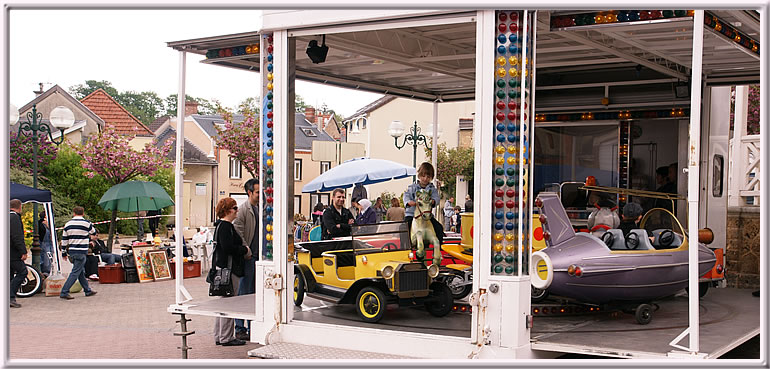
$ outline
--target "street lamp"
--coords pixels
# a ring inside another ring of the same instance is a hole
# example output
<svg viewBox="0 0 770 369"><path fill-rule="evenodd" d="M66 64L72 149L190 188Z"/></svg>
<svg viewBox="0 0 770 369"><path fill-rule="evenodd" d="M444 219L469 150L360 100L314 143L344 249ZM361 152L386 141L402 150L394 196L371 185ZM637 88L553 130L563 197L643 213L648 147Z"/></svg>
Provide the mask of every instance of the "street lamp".
<svg viewBox="0 0 770 369"><path fill-rule="evenodd" d="M422 129L417 125L417 121L414 121L414 125L410 128L410 132L405 135L401 145L398 144L398 140L404 133L404 125L399 121L392 121L388 132L394 139L394 143L397 149L401 149L408 144L409 145L413 146L413 166L416 167L417 147L422 143L428 151L432 148L427 143L428 138L432 138L433 130L433 123L430 124L428 131L425 135L420 133ZM441 133L440 127L439 127L436 139L440 137ZM416 178L413 175L413 180Z"/></svg>
<svg viewBox="0 0 770 369"><path fill-rule="evenodd" d="M16 140L20 138L24 131L30 131L32 135L33 151L33 188L37 189L38 137L38 130L42 134L47 134L52 143L59 145L64 141L64 131L72 126L74 122L74 115L71 110L63 106L58 106L52 110L49 118L51 125L60 130L60 136L56 141L53 137L49 126L42 123L42 114L36 111L36 105L32 105L32 111L27 113L27 122L20 122L18 134ZM38 210L37 203L33 203L33 241L31 250L32 252L32 265L36 270L40 271L40 242L38 232ZM12 104L10 105L9 124L12 126L17 123L19 116L18 108ZM50 228L53 229L53 223Z"/></svg>

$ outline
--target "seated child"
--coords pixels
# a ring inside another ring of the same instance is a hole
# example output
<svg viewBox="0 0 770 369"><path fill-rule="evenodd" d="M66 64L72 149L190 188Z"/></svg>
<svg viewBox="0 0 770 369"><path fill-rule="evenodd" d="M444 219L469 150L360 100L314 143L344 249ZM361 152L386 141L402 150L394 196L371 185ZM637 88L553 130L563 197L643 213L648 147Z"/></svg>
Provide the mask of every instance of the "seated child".
<svg viewBox="0 0 770 369"><path fill-rule="evenodd" d="M431 209L437 205L440 200L438 190L432 183L435 173L433 166L427 162L423 162L418 169L417 174L418 181L408 186L403 196L405 207L405 220L411 229L416 207L416 194L418 190L426 190L431 191ZM443 243L444 234L443 227L439 221L431 214L431 221L436 235L440 243ZM440 247L440 245L434 245L434 247Z"/></svg>
<svg viewBox="0 0 770 369"><path fill-rule="evenodd" d="M639 204L633 202L629 202L624 206L623 211L623 219L620 224L618 228L622 230L624 237L628 235L632 229L638 228L638 223L641 219L643 210Z"/></svg>

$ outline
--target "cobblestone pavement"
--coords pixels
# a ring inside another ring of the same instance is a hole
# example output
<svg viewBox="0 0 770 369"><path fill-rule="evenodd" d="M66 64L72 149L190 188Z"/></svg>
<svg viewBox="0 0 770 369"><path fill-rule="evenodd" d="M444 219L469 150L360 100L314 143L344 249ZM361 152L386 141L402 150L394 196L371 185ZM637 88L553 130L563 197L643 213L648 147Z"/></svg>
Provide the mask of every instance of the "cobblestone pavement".
<svg viewBox="0 0 770 369"><path fill-rule="evenodd" d="M29 298L17 299L23 307L9 310L9 359L181 359L181 338L172 334L181 329L177 322L178 316L167 312L167 307L175 302L174 286L176 282L171 280L142 283L103 284L89 281L91 287L99 294L86 298L83 292L73 293L74 300L64 300L54 296L46 297L43 292ZM193 348L187 353L190 359L248 359L247 352L261 345L249 342L244 346L224 347L215 345L213 335L214 317L189 316L188 329L196 332L188 338L188 345ZM194 297L208 299L205 277L184 279L185 286ZM69 271L71 264L63 261L63 270Z"/></svg>

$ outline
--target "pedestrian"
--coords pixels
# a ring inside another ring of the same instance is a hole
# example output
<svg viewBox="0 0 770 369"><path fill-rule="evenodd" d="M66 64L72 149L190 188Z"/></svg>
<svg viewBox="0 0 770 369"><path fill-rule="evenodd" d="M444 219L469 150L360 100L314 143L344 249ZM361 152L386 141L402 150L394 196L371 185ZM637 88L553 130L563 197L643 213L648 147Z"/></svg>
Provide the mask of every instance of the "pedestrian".
<svg viewBox="0 0 770 369"><path fill-rule="evenodd" d="M157 231L159 224L159 216L161 212L160 210L151 210L147 211L146 215L152 218L148 218L148 224L152 234L153 238L157 236Z"/></svg>
<svg viewBox="0 0 770 369"><path fill-rule="evenodd" d="M10 268L11 275L10 287L10 308L19 308L22 306L16 300L16 294L27 275L27 268L24 262L27 258L27 249L24 240L24 231L23 224L21 220L22 204L20 200L13 198L10 202Z"/></svg>
<svg viewBox="0 0 770 369"><path fill-rule="evenodd" d="M376 222L380 222L385 220L385 216L387 212L383 204L382 198L378 197L373 207L373 209L377 216L376 218Z"/></svg>
<svg viewBox="0 0 770 369"><path fill-rule="evenodd" d="M474 206L473 201L470 195L471 194L467 194L465 198L466 201L464 205L464 211L467 212L471 213L473 212L473 208Z"/></svg>
<svg viewBox="0 0 770 369"><path fill-rule="evenodd" d="M136 212L137 222L137 240L141 242L145 239L144 228L144 218L147 214L147 212L143 210L142 211L138 211Z"/></svg>
<svg viewBox="0 0 770 369"><path fill-rule="evenodd" d="M455 228L455 232L460 233L461 233L461 223L462 225L461 209L459 205L458 205L454 207L454 215L452 216L452 220L454 228Z"/></svg>
<svg viewBox="0 0 770 369"><path fill-rule="evenodd" d="M361 199L358 203L361 208L360 214L356 218L355 223L358 225L372 224L376 224L377 220L377 215L371 206L371 201L367 199Z"/></svg>
<svg viewBox="0 0 770 369"><path fill-rule="evenodd" d="M388 210L386 214L386 219L389 221L403 221L405 216L405 209L402 207L400 207L400 203L398 198L391 198L391 206Z"/></svg>
<svg viewBox="0 0 770 369"><path fill-rule="evenodd" d="M62 235L63 258L70 261L73 265L72 270L62 288L60 294L60 298L70 300L75 298L68 293L76 280L80 282L86 297L95 295L97 292L92 290L89 286L85 271L85 265L90 242L90 235L97 233L90 221L84 219L84 208L76 205L73 209L73 218L66 223Z"/></svg>
<svg viewBox="0 0 770 369"><path fill-rule="evenodd" d="M46 213L44 210L40 215L38 227L40 245L41 249L41 265L40 263L41 272L45 278L50 275L52 263L53 246L51 238L51 232L46 217Z"/></svg>
<svg viewBox="0 0 770 369"><path fill-rule="evenodd" d="M325 208L324 204L321 201L317 202L313 209L312 216L312 220L314 225L316 225L320 224L320 220L322 215Z"/></svg>
<svg viewBox="0 0 770 369"><path fill-rule="evenodd" d="M443 206L444 228L445 232L450 231L452 224L452 217L454 214L454 198L450 197L445 203L444 208Z"/></svg>
<svg viewBox="0 0 770 369"><path fill-rule="evenodd" d="M221 198L216 207L216 215L220 220L215 231L215 240L216 244L212 261L212 268L228 268L228 259L231 259L231 280L234 295L238 295L241 280L244 274L245 260L252 258L250 248L246 246L232 223L237 216L238 208L236 201L229 197ZM235 329L234 319L217 317L214 326L215 345L236 346L244 345L245 341L235 337Z"/></svg>
<svg viewBox="0 0 770 369"><path fill-rule="evenodd" d="M244 246L250 249L251 257L245 261L244 270L244 275L241 280L237 295L246 295L255 293L255 263L258 261L260 253L259 244L259 224L258 220L259 208L258 210L260 192L259 189L259 183L257 179L251 178L243 185L249 199L240 206L233 222L234 227L241 237ZM246 326L243 319L235 319L236 338L246 341L250 340L249 332L250 330L250 322ZM323 205L320 201L318 204Z"/></svg>

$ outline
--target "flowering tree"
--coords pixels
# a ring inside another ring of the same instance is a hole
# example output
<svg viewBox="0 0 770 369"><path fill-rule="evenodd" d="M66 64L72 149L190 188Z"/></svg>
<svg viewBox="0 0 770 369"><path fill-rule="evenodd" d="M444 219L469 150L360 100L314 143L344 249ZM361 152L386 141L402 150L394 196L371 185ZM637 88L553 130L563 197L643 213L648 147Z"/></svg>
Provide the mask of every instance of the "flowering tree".
<svg viewBox="0 0 770 369"><path fill-rule="evenodd" d="M10 167L21 169L27 172L31 173L33 168L33 145L34 141L31 134L23 133L19 136L17 132L10 132L9 136L10 142L9 155L10 153ZM57 148L49 139L47 134L37 134L38 153L37 151L39 168L43 168L56 158Z"/></svg>
<svg viewBox="0 0 770 369"><path fill-rule="evenodd" d="M103 176L111 186L129 181L141 175L153 176L159 168L171 168L171 162L165 159L172 148L173 141L169 140L160 148L155 147L154 143L148 143L140 153L129 146L129 142L134 136L117 134L112 126L108 126L104 130L92 137L84 146L78 146L74 149L83 159L82 164L86 170L85 175L91 178L97 175ZM115 228L115 221L117 214L117 210L112 211L107 244L111 246Z"/></svg>
<svg viewBox="0 0 770 369"><path fill-rule="evenodd" d="M257 178L260 164L260 157L259 134L260 130L258 119L254 118L254 113L247 109L244 112L245 118L243 122L239 123L234 123L232 114L228 111L220 110L225 122L224 129L217 127L218 133L216 144L219 148L229 150L229 157L239 160L243 166L253 178Z"/></svg>
<svg viewBox="0 0 770 369"><path fill-rule="evenodd" d="M760 119L760 85L750 85L748 94L747 125L747 134L750 135L760 134L760 127L759 123ZM730 128L733 129L735 108L735 86L731 90Z"/></svg>

